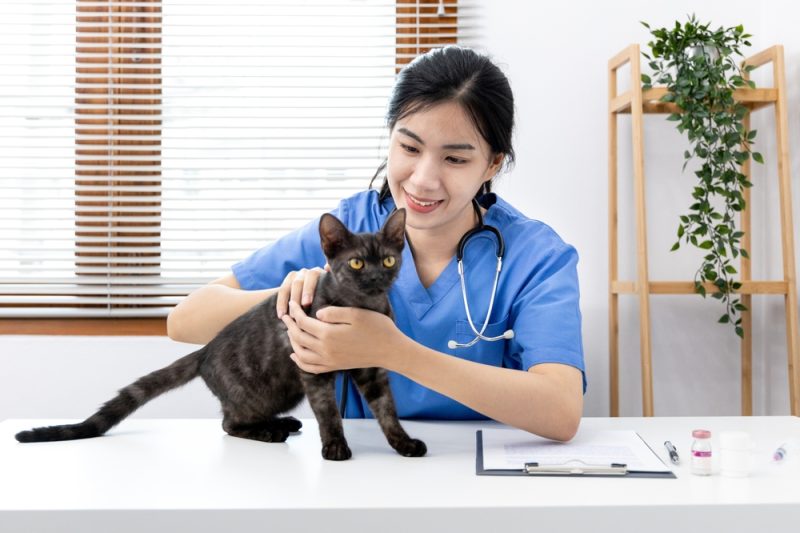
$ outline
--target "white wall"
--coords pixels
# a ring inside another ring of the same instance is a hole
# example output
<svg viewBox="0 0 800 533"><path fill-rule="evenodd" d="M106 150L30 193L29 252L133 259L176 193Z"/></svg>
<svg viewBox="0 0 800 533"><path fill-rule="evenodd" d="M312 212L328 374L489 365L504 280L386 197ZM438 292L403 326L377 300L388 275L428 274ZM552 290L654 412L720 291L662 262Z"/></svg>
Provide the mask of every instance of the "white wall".
<svg viewBox="0 0 800 533"><path fill-rule="evenodd" d="M789 101L791 168L794 189L795 235L800 217L800 167L800 36L795 28L800 9L788 0L766 2L675 0L664 2L566 0L552 3L493 0L483 7L490 52L509 74L517 101L517 167L502 179L497 189L528 215L548 223L579 250L585 354L589 384L585 413L591 416L608 415L607 256L607 60L630 43L640 43L644 49L649 36L638 20L661 26L694 12L699 19L727 26L742 23L753 37L753 52L780 42L785 47ZM28 337L0 336L0 420L13 417L82 418L136 377L161 367L193 348L161 338L137 337ZM731 330L715 324L720 308L695 296L652 298L655 404L658 415L733 415L739 413L739 347ZM675 234L677 216L687 208L692 172L680 173L685 142L661 116L650 116L645 122L649 257L652 279L691 279L699 256L688 252L668 253ZM755 297L754 386L755 414L785 414L789 413L783 305L782 297ZM771 115L759 111L752 120L767 164L754 170L754 277L763 279L780 277L781 258L777 227L775 143ZM638 310L633 297L623 297L621 307L622 415L641 415L638 325ZM219 409L215 399L198 380L148 405L134 416L159 417L218 417ZM620 206L631 206L630 120L620 119ZM632 279L635 272L632 211L622 209L620 272ZM310 417L306 407L299 414Z"/></svg>

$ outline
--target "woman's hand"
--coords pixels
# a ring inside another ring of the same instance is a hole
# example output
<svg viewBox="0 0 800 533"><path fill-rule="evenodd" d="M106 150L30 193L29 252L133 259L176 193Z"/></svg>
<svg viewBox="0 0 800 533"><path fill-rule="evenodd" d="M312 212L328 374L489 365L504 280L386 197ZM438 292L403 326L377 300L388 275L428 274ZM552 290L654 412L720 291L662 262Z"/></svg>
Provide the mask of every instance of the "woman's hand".
<svg viewBox="0 0 800 533"><path fill-rule="evenodd" d="M317 267L290 272L285 278L278 289L276 307L277 314L278 318L282 318L288 311L288 303L291 301L295 302L302 306L306 306L312 303L319 276L324 272L330 271L330 267L327 263L324 269Z"/></svg>
<svg viewBox="0 0 800 533"><path fill-rule="evenodd" d="M404 337L391 319L387 316L374 311L349 307L327 307L317 312L317 318L308 317L298 304L291 300L289 304L289 314L282 317L288 329L288 333L294 352L291 357L302 370L312 373L321 373L354 368L385 367L384 358L396 351L390 347L396 346Z"/></svg>

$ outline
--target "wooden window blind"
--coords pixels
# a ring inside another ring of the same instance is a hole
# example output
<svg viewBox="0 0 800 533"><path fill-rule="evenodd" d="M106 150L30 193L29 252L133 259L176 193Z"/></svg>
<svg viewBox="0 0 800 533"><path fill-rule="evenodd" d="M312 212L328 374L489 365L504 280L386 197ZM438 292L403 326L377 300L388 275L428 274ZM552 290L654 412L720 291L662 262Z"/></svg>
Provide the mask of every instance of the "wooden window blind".
<svg viewBox="0 0 800 533"><path fill-rule="evenodd" d="M458 43L479 47L479 4L462 0L282 0L15 0L0 2L0 226L0 318L105 317L163 317L176 302L193 289L228 272L232 263L335 206L340 198L364 188L386 153L385 106L397 70L417 55L435 46Z"/></svg>

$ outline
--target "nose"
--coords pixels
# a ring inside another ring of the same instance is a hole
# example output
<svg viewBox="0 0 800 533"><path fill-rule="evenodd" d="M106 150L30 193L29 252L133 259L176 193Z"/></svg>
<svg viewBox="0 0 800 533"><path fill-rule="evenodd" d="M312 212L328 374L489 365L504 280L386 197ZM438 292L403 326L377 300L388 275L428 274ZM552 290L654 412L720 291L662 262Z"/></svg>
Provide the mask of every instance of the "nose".
<svg viewBox="0 0 800 533"><path fill-rule="evenodd" d="M440 178L440 170L438 162L435 157L425 154L418 159L409 178L415 189L420 194L427 191L433 191L438 190Z"/></svg>

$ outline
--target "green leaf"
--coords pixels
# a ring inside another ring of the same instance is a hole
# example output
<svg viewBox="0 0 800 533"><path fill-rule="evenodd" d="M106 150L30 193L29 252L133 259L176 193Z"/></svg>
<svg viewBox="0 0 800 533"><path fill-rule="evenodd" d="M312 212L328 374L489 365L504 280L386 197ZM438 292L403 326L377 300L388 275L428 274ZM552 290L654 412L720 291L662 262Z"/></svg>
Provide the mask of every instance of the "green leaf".
<svg viewBox="0 0 800 533"><path fill-rule="evenodd" d="M736 268L731 265L727 265L724 270L725 270L726 273L732 274L736 274L737 272Z"/></svg>
<svg viewBox="0 0 800 533"><path fill-rule="evenodd" d="M678 121L681 119L681 115L677 113L671 113L667 118L668 121Z"/></svg>
<svg viewBox="0 0 800 533"><path fill-rule="evenodd" d="M698 248L707 250L713 248L713 243L711 240L707 240L702 242L702 243L698 245Z"/></svg>
<svg viewBox="0 0 800 533"><path fill-rule="evenodd" d="M729 323L730 321L730 317L726 314L727 315L722 315L718 321L720 323Z"/></svg>
<svg viewBox="0 0 800 533"><path fill-rule="evenodd" d="M738 325L735 329L736 334L741 338L744 338L744 335L743 328L739 326Z"/></svg>
<svg viewBox="0 0 800 533"><path fill-rule="evenodd" d="M752 155L752 157L756 162L764 164L763 156L758 152L753 152Z"/></svg>
<svg viewBox="0 0 800 533"><path fill-rule="evenodd" d="M670 250L671 252L674 251L678 250L680 246L680 243L676 241Z"/></svg>
<svg viewBox="0 0 800 533"><path fill-rule="evenodd" d="M652 82L650 76L649 76L646 74L641 74L641 81L646 84L651 84Z"/></svg>

